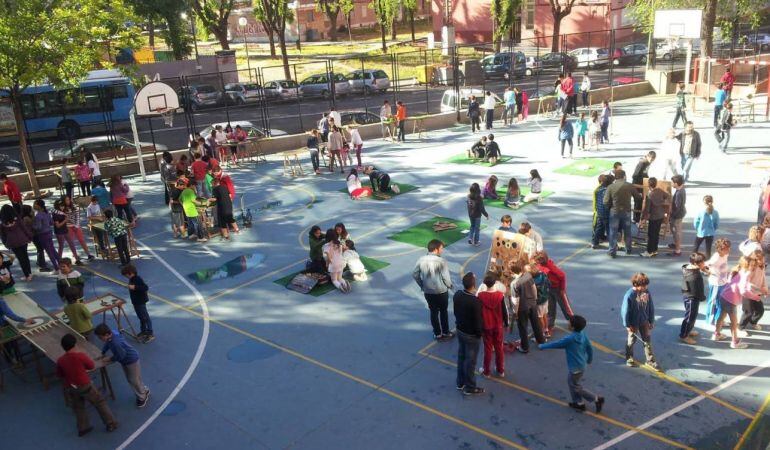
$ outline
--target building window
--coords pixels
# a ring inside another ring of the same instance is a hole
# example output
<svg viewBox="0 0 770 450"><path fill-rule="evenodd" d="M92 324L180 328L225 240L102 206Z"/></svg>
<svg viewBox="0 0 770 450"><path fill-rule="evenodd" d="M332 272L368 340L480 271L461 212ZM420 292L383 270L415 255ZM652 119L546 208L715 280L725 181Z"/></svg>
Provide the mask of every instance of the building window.
<svg viewBox="0 0 770 450"><path fill-rule="evenodd" d="M534 29L535 5L536 0L526 0L526 29Z"/></svg>
<svg viewBox="0 0 770 450"><path fill-rule="evenodd" d="M314 17L314 13L311 9L308 13L307 18L308 16L308 22L313 22L315 20Z"/></svg>

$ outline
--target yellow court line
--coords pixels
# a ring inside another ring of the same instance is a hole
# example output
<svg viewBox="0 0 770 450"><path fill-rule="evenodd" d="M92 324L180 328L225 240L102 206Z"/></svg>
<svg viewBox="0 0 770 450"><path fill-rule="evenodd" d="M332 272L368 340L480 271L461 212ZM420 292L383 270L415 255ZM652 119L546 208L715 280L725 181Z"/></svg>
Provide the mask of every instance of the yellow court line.
<svg viewBox="0 0 770 450"><path fill-rule="evenodd" d="M758 424L760 419L764 414L766 410L770 404L770 393L768 393L762 405L757 413L735 446L733 450L740 450L743 445L748 437L754 430Z"/></svg>
<svg viewBox="0 0 770 450"><path fill-rule="evenodd" d="M424 356L428 356L429 355L428 350L429 350L436 345L437 345L437 342L438 341L434 340L432 341L417 352L420 355Z"/></svg>
<svg viewBox="0 0 770 450"><path fill-rule="evenodd" d="M306 362L341 376L345 378L384 394L427 412L507 446L521 450L527 450L527 448L508 439L488 431L422 403L409 398L396 392L320 361L267 339L261 337L220 320L209 317L210 323L218 325ZM154 294L150 294L150 296L177 309L185 311L202 319L204 315L190 308ZM127 283L91 269L87 268L93 274L113 283L127 287Z"/></svg>
<svg viewBox="0 0 770 450"><path fill-rule="evenodd" d="M648 367L636 359L637 366L649 372L658 377L705 397L747 418L752 418L755 416L738 407L716 397L696 387L690 385L672 376ZM605 353L613 355L625 360L624 355L597 342L592 339L591 342L593 347ZM567 333L571 332L559 326L555 327Z"/></svg>
<svg viewBox="0 0 770 450"><path fill-rule="evenodd" d="M691 449L691 447L669 439L654 433L633 426L612 418L586 410L583 414L622 428L633 431L653 439L678 448L687 449ZM500 378L490 377L489 380L537 397L554 404L568 408L568 403L550 396ZM426 357L452 367L457 367L456 363L431 354L422 354Z"/></svg>

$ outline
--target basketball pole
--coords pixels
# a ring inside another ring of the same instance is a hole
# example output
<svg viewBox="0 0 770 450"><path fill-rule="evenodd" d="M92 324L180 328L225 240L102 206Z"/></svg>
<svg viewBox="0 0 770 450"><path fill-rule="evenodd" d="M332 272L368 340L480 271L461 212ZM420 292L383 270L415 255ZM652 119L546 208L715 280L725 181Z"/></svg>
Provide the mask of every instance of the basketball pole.
<svg viewBox="0 0 770 450"><path fill-rule="evenodd" d="M146 182L146 174L142 154L141 145L139 139L139 134L137 128L135 114L135 107L132 107L129 113L129 117L134 141L137 154L137 158L140 171L142 178L142 182Z"/></svg>

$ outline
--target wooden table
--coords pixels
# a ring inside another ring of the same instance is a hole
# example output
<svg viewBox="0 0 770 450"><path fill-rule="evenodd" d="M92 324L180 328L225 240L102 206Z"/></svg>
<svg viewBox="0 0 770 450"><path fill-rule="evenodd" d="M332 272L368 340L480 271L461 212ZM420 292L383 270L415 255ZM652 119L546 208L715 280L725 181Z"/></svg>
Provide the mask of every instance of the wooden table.
<svg viewBox="0 0 770 450"><path fill-rule="evenodd" d="M111 237L104 227L104 222L94 221L89 221L89 227L94 243L96 253L104 259L112 261L119 260L117 249L112 241ZM124 224L126 224L127 233L128 237L129 253L131 256L138 257L140 254L139 250L133 235L132 229L124 219ZM97 238L97 231L104 235L105 250L102 251Z"/></svg>
<svg viewBox="0 0 770 450"><path fill-rule="evenodd" d="M86 306L93 316L101 315L101 322L106 324L107 312L111 314L115 322L117 330L122 334L130 336L138 342L137 334L127 315L124 308L127 301L113 294L110 293L81 302ZM66 323L65 319L66 315L62 309L53 313L54 317ZM123 324L127 325L128 329Z"/></svg>
<svg viewBox="0 0 770 450"><path fill-rule="evenodd" d="M250 137L243 141L231 140L226 141L225 145L229 146L231 148L235 145L238 149L239 159L247 159L253 162L255 157L257 163L262 162L266 162L267 160L262 150L259 138L254 137Z"/></svg>

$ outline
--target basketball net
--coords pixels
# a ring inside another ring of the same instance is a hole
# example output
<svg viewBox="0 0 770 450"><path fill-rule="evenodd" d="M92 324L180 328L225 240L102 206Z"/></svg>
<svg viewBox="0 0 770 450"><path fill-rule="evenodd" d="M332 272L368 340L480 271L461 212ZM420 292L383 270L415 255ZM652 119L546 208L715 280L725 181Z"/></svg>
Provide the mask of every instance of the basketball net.
<svg viewBox="0 0 770 450"><path fill-rule="evenodd" d="M164 122L167 127L172 127L173 125L174 113L174 109L168 108L159 108L153 111L162 117Z"/></svg>

